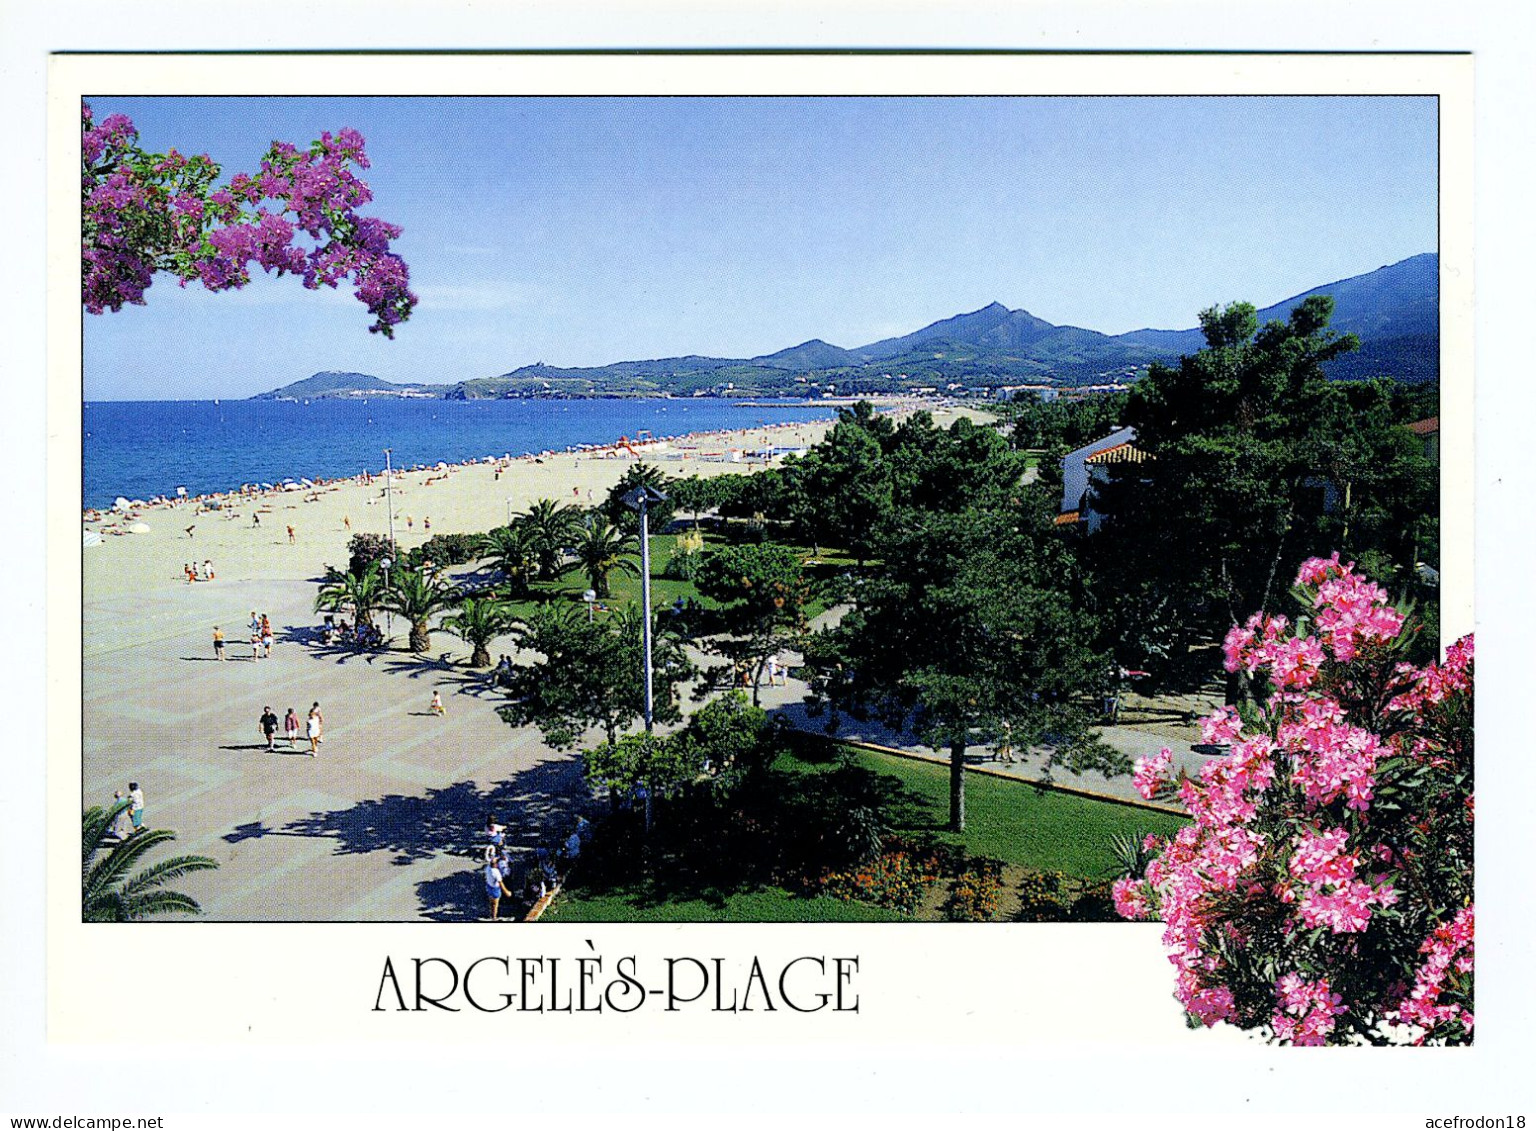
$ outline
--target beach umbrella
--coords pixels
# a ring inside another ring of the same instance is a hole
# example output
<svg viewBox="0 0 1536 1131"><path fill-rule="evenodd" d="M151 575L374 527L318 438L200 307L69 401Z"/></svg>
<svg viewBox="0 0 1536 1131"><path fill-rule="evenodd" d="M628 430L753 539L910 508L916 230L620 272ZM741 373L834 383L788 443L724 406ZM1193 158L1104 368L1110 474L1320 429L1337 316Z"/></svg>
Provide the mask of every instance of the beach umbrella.
<svg viewBox="0 0 1536 1131"><path fill-rule="evenodd" d="M302 486L307 487L313 487L314 483L307 478L301 478L299 481Z"/></svg>
<svg viewBox="0 0 1536 1131"><path fill-rule="evenodd" d="M102 545L103 540L98 532L89 530L82 531L82 548Z"/></svg>
<svg viewBox="0 0 1536 1131"><path fill-rule="evenodd" d="M130 533L139 534L150 533L151 529L149 525L143 522L135 522L129 528Z"/></svg>
<svg viewBox="0 0 1536 1131"><path fill-rule="evenodd" d="M261 483L259 485L261 489L266 490L270 490L274 489L274 485L270 483Z"/></svg>
<svg viewBox="0 0 1536 1131"><path fill-rule="evenodd" d="M124 511L131 505L129 501L126 497L119 496L114 500L113 509L120 511Z"/></svg>

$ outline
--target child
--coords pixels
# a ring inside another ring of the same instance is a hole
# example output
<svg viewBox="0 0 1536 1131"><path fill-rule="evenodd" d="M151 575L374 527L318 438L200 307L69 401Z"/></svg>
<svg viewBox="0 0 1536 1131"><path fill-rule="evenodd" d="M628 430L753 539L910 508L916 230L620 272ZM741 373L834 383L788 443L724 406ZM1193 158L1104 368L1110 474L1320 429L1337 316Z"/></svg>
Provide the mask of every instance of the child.
<svg viewBox="0 0 1536 1131"><path fill-rule="evenodd" d="M434 690L431 701L430 708L431 713L440 717L444 716L445 712L439 690Z"/></svg>

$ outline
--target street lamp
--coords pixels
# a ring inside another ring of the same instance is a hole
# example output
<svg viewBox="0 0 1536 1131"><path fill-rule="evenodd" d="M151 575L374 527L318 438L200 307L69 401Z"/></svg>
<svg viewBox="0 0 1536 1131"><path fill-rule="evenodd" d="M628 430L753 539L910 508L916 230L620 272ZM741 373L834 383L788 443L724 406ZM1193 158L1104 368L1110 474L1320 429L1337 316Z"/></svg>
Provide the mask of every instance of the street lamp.
<svg viewBox="0 0 1536 1131"><path fill-rule="evenodd" d="M383 572L387 600L387 591L389 587L389 581L390 571L394 563L391 557L387 555L382 558L380 563ZM386 605L386 631L390 640L392 640L392 612ZM388 647L388 640L385 645Z"/></svg>
<svg viewBox="0 0 1536 1131"><path fill-rule="evenodd" d="M655 488L640 486L625 494L621 501L639 513L641 551L644 672L644 720L648 747L653 728L653 682L651 597L649 584L650 564L648 533L648 504L665 501L666 495ZM648 834L652 825L652 791L648 782L645 787L645 828Z"/></svg>
<svg viewBox="0 0 1536 1131"><path fill-rule="evenodd" d="M650 563L648 536L648 504L665 501L667 496L655 488L640 486L622 496L622 502L639 513L641 554L644 669L645 684L644 705L644 721L647 734L651 733L653 726L652 631L651 599L649 585Z"/></svg>
<svg viewBox="0 0 1536 1131"><path fill-rule="evenodd" d="M391 449L387 448L383 450L386 457L386 491L388 518L388 531L391 547L394 547L394 524L392 502L392 478Z"/></svg>
<svg viewBox="0 0 1536 1131"><path fill-rule="evenodd" d="M593 623L593 605L597 596L595 590L589 588L583 592L582 599L586 604L588 615L588 624Z"/></svg>

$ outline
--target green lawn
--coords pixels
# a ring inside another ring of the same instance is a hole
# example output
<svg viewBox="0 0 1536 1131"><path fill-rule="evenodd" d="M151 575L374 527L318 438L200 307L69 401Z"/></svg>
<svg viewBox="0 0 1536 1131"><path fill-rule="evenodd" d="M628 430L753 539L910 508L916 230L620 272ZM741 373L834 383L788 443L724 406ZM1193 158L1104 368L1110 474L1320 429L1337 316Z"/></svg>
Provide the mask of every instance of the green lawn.
<svg viewBox="0 0 1536 1131"><path fill-rule="evenodd" d="M888 780L896 789L892 815L899 830L960 845L968 852L1037 871L1059 871L1091 882L1112 877L1117 871L1109 843L1114 834L1171 833L1183 822L1173 816L1036 788L1026 783L977 774L967 774L967 830L963 835L947 832L948 767L841 746L864 769ZM640 881L597 892L583 890L579 883L556 900L547 917L556 922L851 922L912 921L906 915L865 903L824 897L806 898L776 886L759 886L669 898L649 882ZM812 753L782 755L774 769L791 774L818 775L837 764L829 746L825 758Z"/></svg>
<svg viewBox="0 0 1536 1131"><path fill-rule="evenodd" d="M1029 784L982 774L966 774L966 831L962 834L948 832L948 766L844 747L866 769L901 782L904 803L897 809L898 826L906 831L925 833L964 847L967 852L1042 871L1058 871L1090 880L1111 878L1117 869L1109 845L1114 834L1172 833L1185 822L1174 816L1037 788ZM816 772L826 766L785 754L778 763L782 768Z"/></svg>

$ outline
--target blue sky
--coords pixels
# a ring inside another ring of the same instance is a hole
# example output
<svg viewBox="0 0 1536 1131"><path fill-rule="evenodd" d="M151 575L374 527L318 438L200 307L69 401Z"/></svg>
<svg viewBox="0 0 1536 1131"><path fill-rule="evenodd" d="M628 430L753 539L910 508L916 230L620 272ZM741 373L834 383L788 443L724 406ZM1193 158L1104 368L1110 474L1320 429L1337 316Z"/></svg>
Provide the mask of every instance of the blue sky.
<svg viewBox="0 0 1536 1131"><path fill-rule="evenodd" d="M304 144L324 130L352 126L367 138L374 213L406 228L397 244L422 302L392 343L366 331L370 318L348 291L309 293L294 279L259 279L243 291L214 295L161 276L147 293L148 305L85 319L86 399L171 399L250 396L326 369L356 370L399 381L452 381L501 373L534 361L576 366L688 353L747 358L817 337L851 348L997 301L1051 321L1115 333L1143 327L1186 328L1208 304L1244 299L1261 305L1436 248L1436 112L1433 98L396 98L100 98L91 99L97 114L128 113L148 149L208 153L229 173L254 167L272 138Z"/></svg>

